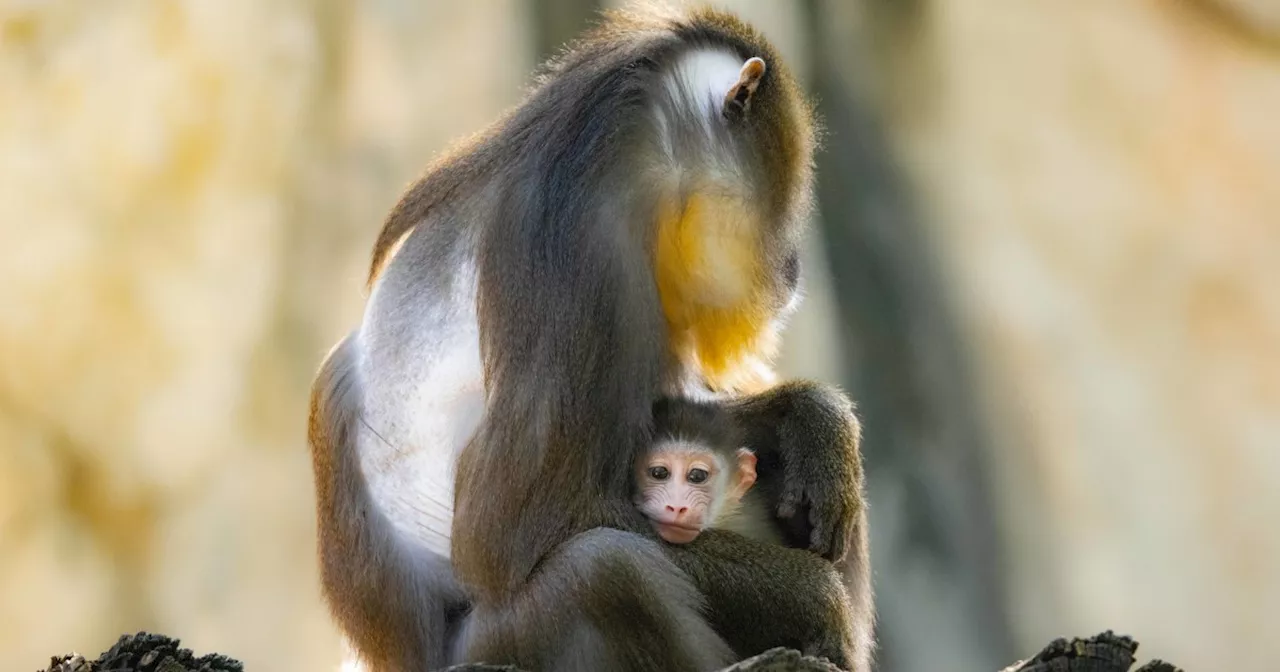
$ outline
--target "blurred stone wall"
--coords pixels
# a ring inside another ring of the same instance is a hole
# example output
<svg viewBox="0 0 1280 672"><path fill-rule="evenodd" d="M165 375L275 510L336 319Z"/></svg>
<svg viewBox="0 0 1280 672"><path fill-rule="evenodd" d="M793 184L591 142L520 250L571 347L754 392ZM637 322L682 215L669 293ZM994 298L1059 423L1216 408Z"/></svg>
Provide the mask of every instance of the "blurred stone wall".
<svg viewBox="0 0 1280 672"><path fill-rule="evenodd" d="M226 2L0 3L0 629L0 669L36 669L51 655L73 647L95 655L123 632L152 627L181 637L188 646L233 654L258 670L316 670L336 667L339 646L317 591L310 464L303 437L308 378L328 347L357 322L372 237L401 190L449 139L476 130L517 99L530 64L521 3L511 0L462 3L238 1Z"/></svg>
<svg viewBox="0 0 1280 672"><path fill-rule="evenodd" d="M1015 629L1027 651L1047 637L1117 628L1140 638L1144 654L1172 659L1189 670L1266 669L1280 653L1275 606L1280 600L1280 319L1280 34L1274 2L1044 2L939 0L926 5L921 33L907 46L884 48L877 88L926 205L984 381L983 396L1001 440L995 448Z"/></svg>

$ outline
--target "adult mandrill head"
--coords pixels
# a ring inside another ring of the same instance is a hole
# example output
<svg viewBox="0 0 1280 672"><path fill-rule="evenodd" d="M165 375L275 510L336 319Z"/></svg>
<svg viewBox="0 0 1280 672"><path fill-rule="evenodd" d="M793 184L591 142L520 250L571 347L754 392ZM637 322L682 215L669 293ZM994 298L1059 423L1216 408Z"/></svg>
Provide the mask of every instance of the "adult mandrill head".
<svg viewBox="0 0 1280 672"><path fill-rule="evenodd" d="M654 255L655 278L672 348L678 359L714 389L725 391L755 391L774 381L768 365L775 353L782 323L798 301L800 235L809 211L815 139L813 113L779 56L753 29L730 16L708 12L700 21L675 28L685 50L671 58L669 75L659 80L660 91L654 96L652 146L647 154L658 205Z"/></svg>

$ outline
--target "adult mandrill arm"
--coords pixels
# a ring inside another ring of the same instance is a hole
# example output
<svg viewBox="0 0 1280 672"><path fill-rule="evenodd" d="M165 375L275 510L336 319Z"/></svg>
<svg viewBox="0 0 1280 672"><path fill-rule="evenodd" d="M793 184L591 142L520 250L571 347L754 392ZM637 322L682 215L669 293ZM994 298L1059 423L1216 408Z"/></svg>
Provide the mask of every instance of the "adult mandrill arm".
<svg viewBox="0 0 1280 672"><path fill-rule="evenodd" d="M779 518L789 521L791 531L808 534L791 540L794 545L808 548L832 561L840 561L859 552L859 539L865 525L863 488L864 482L859 445L862 432L851 402L837 389L807 381L796 381L782 384L763 393L729 402L735 419L745 430L747 445L760 456L762 479L771 481Z"/></svg>

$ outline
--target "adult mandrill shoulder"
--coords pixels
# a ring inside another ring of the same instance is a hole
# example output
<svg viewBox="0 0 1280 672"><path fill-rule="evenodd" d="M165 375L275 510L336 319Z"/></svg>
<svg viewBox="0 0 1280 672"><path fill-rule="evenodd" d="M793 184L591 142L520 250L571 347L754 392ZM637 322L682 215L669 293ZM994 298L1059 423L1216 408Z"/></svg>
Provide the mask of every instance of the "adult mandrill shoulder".
<svg viewBox="0 0 1280 672"><path fill-rule="evenodd" d="M797 301L797 243L808 208L813 135L810 111L776 52L756 31L727 14L702 10L686 15L616 13L547 68L530 96L504 119L436 163L391 212L376 246L363 322L327 357L313 388L310 432L316 481L322 586L332 612L358 659L372 670L426 670L461 661L507 662L531 670L707 670L758 651L757 632L778 632L797 646L827 632L845 666L863 672L870 657L872 617L857 420L843 395L811 383L773 384L769 364L782 322ZM652 440L651 404L660 396L694 393L713 397L753 436L763 488L798 549L707 531L696 542L676 547L661 543L632 503L632 464ZM839 567L797 592L775 580L794 557ZM848 624L833 624L823 596L846 591L854 614Z"/></svg>

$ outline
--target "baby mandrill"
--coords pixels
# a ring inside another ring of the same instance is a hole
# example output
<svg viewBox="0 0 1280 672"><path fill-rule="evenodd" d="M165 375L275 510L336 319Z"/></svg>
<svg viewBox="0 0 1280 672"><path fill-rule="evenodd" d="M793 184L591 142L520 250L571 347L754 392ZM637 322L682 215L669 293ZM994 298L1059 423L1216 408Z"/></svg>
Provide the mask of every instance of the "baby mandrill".
<svg viewBox="0 0 1280 672"><path fill-rule="evenodd" d="M743 446L743 438L727 412L718 405L666 398L654 406L655 438L653 446L637 463L637 505L663 540L676 544L690 543L706 528L727 530L764 542L782 544L782 537L768 513L766 503L750 495L757 478L755 453Z"/></svg>

